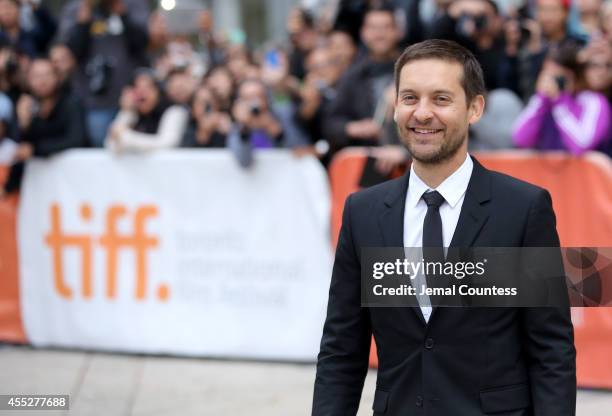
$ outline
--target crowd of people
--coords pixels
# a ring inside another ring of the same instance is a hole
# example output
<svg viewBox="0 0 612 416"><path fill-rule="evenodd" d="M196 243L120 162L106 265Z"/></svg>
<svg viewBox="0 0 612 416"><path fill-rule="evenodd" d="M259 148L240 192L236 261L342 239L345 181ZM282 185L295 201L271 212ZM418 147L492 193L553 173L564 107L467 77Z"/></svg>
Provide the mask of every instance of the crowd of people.
<svg viewBox="0 0 612 416"><path fill-rule="evenodd" d="M38 0L0 0L0 163L12 166L0 195L18 190L25 162L32 157L45 157L72 147L104 147L113 152L141 152L174 147L233 149L243 167L252 163L252 149L285 148L316 155L326 166L337 151L348 146L369 146L378 162L376 166L382 175L411 158L399 141L393 119L395 92L393 73L395 60L406 46L428 38L451 39L469 48L483 66L488 93L486 111L481 121L470 129L471 150L522 148L565 150L576 155L593 149L612 155L611 111L612 85L612 0L532 0L521 2L481 0L321 0L315 11L296 6L287 18L287 40L251 48L246 37L215 26L210 10L199 12L197 34L175 34L162 10L149 11L147 0L70 0L56 17Z"/></svg>

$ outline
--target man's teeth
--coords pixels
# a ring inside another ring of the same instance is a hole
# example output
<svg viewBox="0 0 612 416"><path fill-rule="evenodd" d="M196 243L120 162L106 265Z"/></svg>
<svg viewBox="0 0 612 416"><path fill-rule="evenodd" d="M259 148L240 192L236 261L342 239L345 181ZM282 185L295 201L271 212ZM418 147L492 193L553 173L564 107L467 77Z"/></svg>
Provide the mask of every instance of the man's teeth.
<svg viewBox="0 0 612 416"><path fill-rule="evenodd" d="M415 128L414 130L415 132L423 134L435 133L439 130L429 129L421 129Z"/></svg>

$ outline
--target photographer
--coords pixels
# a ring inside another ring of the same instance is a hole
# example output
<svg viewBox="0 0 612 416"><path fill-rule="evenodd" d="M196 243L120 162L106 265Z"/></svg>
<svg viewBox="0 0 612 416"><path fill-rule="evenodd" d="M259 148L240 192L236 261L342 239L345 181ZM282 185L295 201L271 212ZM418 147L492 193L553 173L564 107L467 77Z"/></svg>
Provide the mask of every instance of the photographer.
<svg viewBox="0 0 612 416"><path fill-rule="evenodd" d="M228 146L236 153L239 163L243 166L249 166L252 162L252 149L264 149L282 146L283 130L283 125L272 112L266 86L260 79L247 79L239 85L237 98L233 105L232 112L234 123L228 137Z"/></svg>
<svg viewBox="0 0 612 416"><path fill-rule="evenodd" d="M394 99L393 88L393 72L395 60L399 54L398 46L402 35L395 13L395 9L386 4L377 7L373 7L366 12L361 30L362 41L367 46L367 55L356 61L341 78L338 84L336 97L327 108L323 123L324 135L335 150L350 146L375 146L400 143L391 118Z"/></svg>
<svg viewBox="0 0 612 416"><path fill-rule="evenodd" d="M525 79L523 84L525 87L523 96L530 96L533 92L533 87L536 83L545 58L550 49L561 47L566 44L575 44L584 45L584 40L568 31L568 22L571 4L571 0L537 0L535 10L535 19L524 17L522 24L522 28L527 32L527 40L525 43L526 54L524 66L526 67Z"/></svg>
<svg viewBox="0 0 612 416"><path fill-rule="evenodd" d="M518 44L520 39L512 35L514 32L508 30L500 13L497 3L491 0L459 0L451 3L443 14L431 23L429 37L453 40L471 50L483 68L486 87L488 91L500 88L507 88L519 94L518 74Z"/></svg>
<svg viewBox="0 0 612 416"><path fill-rule="evenodd" d="M23 76L22 68L18 57L14 50L0 38L0 90L9 97L14 105L19 97L23 88L26 83Z"/></svg>
<svg viewBox="0 0 612 416"><path fill-rule="evenodd" d="M341 60L334 56L329 46L319 46L309 53L305 62L306 75L299 91L294 117L302 130L306 133L311 144L315 144L321 151L328 150L324 163L328 163L331 159L335 149L330 149L328 141L324 138L323 127L323 116L332 102L336 98L337 90L337 83L344 69Z"/></svg>
<svg viewBox="0 0 612 416"><path fill-rule="evenodd" d="M117 104L123 87L128 84L134 69L145 64L145 53L147 45L146 20L148 12L146 4L143 0L81 0L67 4L61 28L61 35L65 36L68 47L73 51L79 66L76 76L76 89L82 91L87 111L87 126L93 146L101 146L107 130L117 110Z"/></svg>
<svg viewBox="0 0 612 416"><path fill-rule="evenodd" d="M580 154L589 150L606 150L610 140L611 109L605 95L585 89L585 65L578 60L578 49L574 44L565 46L551 50L544 64L536 86L537 91L515 123L513 137L516 147L546 150L564 149L574 154Z"/></svg>
<svg viewBox="0 0 612 416"><path fill-rule="evenodd" d="M22 94L18 101L16 109L20 138L16 156L5 189L7 193L18 189L20 185L24 162L34 156L47 157L67 149L87 146L83 109L82 105L79 99L62 88L59 78L51 61L47 59L35 59L31 64L27 76L29 86L31 94Z"/></svg>
<svg viewBox="0 0 612 416"><path fill-rule="evenodd" d="M203 148L221 148L225 147L226 141L226 137L230 130L231 124L231 119L227 113L220 111L219 101L215 96L210 88L205 86L200 86L195 92L191 108L191 118L182 142L180 147Z"/></svg>
<svg viewBox="0 0 612 416"><path fill-rule="evenodd" d="M220 109L225 112L231 112L233 102L236 91L236 83L231 72L226 66L218 66L212 68L204 78L204 84L209 87L216 98L219 101Z"/></svg>

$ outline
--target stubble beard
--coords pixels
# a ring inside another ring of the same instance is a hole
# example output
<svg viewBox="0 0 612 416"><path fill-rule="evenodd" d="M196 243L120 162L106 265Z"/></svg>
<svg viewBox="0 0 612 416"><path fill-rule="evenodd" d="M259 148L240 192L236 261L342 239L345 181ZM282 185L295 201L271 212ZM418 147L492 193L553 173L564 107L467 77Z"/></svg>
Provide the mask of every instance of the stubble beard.
<svg viewBox="0 0 612 416"><path fill-rule="evenodd" d="M462 133L450 138L445 138L436 152L426 155L419 155L412 145L411 139L410 141L408 137L410 133L408 129L401 129L398 124L397 129L398 135L404 145L410 153L413 159L423 164L430 165L434 165L442 163L454 157L467 139L468 135L468 131L467 129Z"/></svg>

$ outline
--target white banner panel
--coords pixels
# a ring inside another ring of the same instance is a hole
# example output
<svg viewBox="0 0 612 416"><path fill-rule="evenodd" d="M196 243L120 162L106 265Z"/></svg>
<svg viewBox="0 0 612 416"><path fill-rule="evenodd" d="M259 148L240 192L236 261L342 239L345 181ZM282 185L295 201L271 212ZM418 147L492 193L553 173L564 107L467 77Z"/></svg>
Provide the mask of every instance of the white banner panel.
<svg viewBox="0 0 612 416"><path fill-rule="evenodd" d="M331 273L332 255L329 235L330 200L327 177L319 162L310 157L298 158L283 150L257 152L254 167L242 170L229 152L222 150L174 150L155 154L116 156L101 150L74 150L47 160L35 160L27 165L19 212L20 287L23 318L27 336L33 345L74 347L135 352L283 360L314 360L318 351Z"/></svg>

